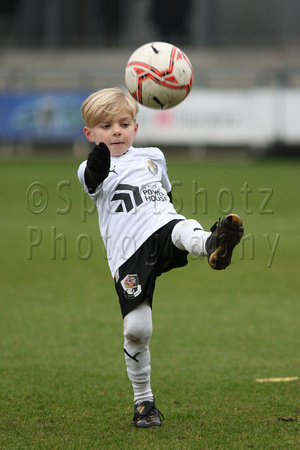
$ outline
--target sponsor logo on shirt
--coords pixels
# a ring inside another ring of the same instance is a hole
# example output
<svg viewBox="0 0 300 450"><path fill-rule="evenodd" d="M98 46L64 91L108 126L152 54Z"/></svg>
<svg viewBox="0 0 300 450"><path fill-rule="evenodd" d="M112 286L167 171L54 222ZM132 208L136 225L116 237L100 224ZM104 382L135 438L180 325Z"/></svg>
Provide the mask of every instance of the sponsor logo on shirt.
<svg viewBox="0 0 300 450"><path fill-rule="evenodd" d="M167 196L164 192L157 188L156 184L154 183L155 184L150 184L142 186L141 191L144 195L144 199L149 202L155 202L159 201L160 202L164 202L168 201L168 197Z"/></svg>
<svg viewBox="0 0 300 450"><path fill-rule="evenodd" d="M125 184L119 184L116 189L111 199L111 202L115 203L114 213L127 212L127 213L141 205L144 201L149 202L168 202L168 196L160 188L160 186L155 183L152 184L147 184L142 186L140 192L138 187Z"/></svg>

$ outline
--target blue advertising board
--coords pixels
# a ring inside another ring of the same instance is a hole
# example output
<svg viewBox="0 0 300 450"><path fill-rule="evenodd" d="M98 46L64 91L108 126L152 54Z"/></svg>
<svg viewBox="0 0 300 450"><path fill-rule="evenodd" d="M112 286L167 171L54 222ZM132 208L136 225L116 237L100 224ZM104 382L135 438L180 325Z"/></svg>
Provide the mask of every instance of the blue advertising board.
<svg viewBox="0 0 300 450"><path fill-rule="evenodd" d="M71 142L85 139L83 131L84 123L81 114L81 106L83 101L89 94L89 92L77 91L31 91L20 91L10 92L0 92L0 141L59 142Z"/></svg>

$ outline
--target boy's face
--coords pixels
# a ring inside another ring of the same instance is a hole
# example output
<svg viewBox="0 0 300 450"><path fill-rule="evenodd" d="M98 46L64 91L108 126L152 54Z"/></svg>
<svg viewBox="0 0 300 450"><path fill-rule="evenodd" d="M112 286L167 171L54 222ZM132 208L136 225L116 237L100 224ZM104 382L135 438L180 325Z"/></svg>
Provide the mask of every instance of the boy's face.
<svg viewBox="0 0 300 450"><path fill-rule="evenodd" d="M132 118L128 111L124 111L105 122L102 122L92 128L86 127L84 129L85 135L88 140L97 144L104 142L108 147L112 156L120 156L126 152L132 144L138 129L138 125Z"/></svg>

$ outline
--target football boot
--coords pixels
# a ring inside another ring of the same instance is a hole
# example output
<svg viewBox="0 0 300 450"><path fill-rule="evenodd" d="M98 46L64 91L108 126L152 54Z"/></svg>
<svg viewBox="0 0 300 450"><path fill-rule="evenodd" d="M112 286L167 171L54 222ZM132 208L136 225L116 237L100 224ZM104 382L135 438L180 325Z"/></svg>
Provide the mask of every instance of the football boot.
<svg viewBox="0 0 300 450"><path fill-rule="evenodd" d="M157 427L161 426L161 422L165 419L164 418L163 414L157 409L155 405L155 400L151 401L144 401L139 403L135 405L134 410L134 415L133 419L135 427L142 428Z"/></svg>
<svg viewBox="0 0 300 450"><path fill-rule="evenodd" d="M215 270L221 270L226 268L230 264L234 247L240 242L244 232L242 220L237 214L228 214L221 221L215 223L211 229L212 234L209 237L206 242L206 249L209 265Z"/></svg>

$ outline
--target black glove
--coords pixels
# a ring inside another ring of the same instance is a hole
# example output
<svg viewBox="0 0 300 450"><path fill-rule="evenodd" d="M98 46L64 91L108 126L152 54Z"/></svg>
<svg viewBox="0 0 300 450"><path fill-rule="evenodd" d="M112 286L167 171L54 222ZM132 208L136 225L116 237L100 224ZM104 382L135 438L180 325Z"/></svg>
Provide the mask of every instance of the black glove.
<svg viewBox="0 0 300 450"><path fill-rule="evenodd" d="M103 181L108 176L110 168L110 152L106 144L101 142L92 149L88 156L86 169L84 174L85 182L88 188L90 193L94 193L96 189Z"/></svg>

